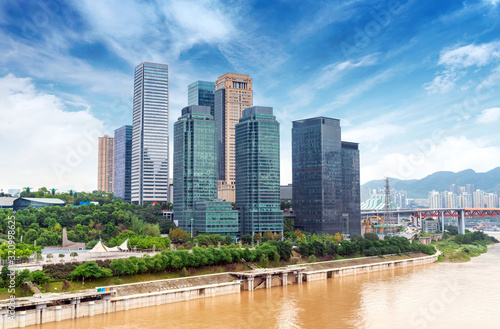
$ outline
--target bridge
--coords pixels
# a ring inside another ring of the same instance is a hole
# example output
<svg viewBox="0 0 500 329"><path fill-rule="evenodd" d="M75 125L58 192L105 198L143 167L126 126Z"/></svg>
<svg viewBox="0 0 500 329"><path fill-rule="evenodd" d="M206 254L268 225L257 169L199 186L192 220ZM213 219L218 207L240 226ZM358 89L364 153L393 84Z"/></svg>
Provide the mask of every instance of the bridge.
<svg viewBox="0 0 500 329"><path fill-rule="evenodd" d="M411 209L391 210L387 213L390 215L397 215L398 219L400 215L403 215L418 218L421 226L422 221L422 217L441 217L442 231L444 231L444 217L456 217L458 220L458 230L460 234L465 234L465 217L500 217L500 208L443 208L441 209ZM378 210L361 210L361 216L384 216L387 212L383 209Z"/></svg>

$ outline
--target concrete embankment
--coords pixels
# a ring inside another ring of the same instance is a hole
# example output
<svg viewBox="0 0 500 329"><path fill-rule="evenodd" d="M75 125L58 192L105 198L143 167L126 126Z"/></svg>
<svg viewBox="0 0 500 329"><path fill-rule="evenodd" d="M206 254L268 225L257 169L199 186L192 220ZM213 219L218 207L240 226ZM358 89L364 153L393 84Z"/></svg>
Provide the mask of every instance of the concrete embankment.
<svg viewBox="0 0 500 329"><path fill-rule="evenodd" d="M0 328L16 328L43 323L66 320L151 306L238 293L242 290L252 290L290 284L295 284L351 275L406 267L431 263L437 260L438 254L429 256L418 254L411 255L379 257L369 257L346 260L324 262L250 271L197 276L179 279L171 279L112 286L101 289L88 290L75 293L43 294L43 295L17 299L15 305L15 314L13 320L9 319L9 300L0 302Z"/></svg>

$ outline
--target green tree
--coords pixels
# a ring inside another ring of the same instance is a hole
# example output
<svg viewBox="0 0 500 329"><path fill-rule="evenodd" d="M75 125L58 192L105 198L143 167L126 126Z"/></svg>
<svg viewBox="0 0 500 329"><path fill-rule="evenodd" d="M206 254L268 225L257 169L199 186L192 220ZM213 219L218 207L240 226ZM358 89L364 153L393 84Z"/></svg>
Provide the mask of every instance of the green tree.
<svg viewBox="0 0 500 329"><path fill-rule="evenodd" d="M43 271L35 271L30 273L30 280L35 283L38 284L42 284L50 281L50 277L46 275L47 274Z"/></svg>
<svg viewBox="0 0 500 329"><path fill-rule="evenodd" d="M252 242L252 236L248 234L246 234L241 236L241 242L244 244L251 244Z"/></svg>
<svg viewBox="0 0 500 329"><path fill-rule="evenodd" d="M90 261L78 266L77 266L70 276L72 280L82 278L90 279L103 277L111 275L111 270L107 269L103 269L99 267L97 263L92 261Z"/></svg>
<svg viewBox="0 0 500 329"><path fill-rule="evenodd" d="M264 254L262 254L259 261L259 266L262 268L267 268L269 266L269 262L268 257Z"/></svg>

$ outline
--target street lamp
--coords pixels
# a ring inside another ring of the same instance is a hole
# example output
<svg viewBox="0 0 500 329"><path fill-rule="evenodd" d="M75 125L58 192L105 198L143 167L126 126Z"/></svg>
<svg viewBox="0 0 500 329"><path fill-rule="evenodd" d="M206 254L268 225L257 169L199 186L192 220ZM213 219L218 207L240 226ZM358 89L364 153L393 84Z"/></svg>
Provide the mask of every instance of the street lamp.
<svg viewBox="0 0 500 329"><path fill-rule="evenodd" d="M193 224L194 218L192 218L190 219L191 223L191 238L193 238Z"/></svg>

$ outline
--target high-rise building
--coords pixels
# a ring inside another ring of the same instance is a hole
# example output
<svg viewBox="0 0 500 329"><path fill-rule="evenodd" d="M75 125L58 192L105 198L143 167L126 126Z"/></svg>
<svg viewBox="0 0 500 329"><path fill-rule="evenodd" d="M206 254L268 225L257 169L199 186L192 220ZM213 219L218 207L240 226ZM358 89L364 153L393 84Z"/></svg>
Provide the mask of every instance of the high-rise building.
<svg viewBox="0 0 500 329"><path fill-rule="evenodd" d="M217 124L218 162L218 198L233 202L235 202L235 127L238 123L244 109L252 107L253 101L252 80L249 75L232 73L228 73L218 78L216 82L214 103L215 111L215 120Z"/></svg>
<svg viewBox="0 0 500 329"><path fill-rule="evenodd" d="M191 226L190 220L194 219L195 203L203 201L217 199L217 159L216 126L208 106L200 106L194 105L183 108L181 116L174 125L174 199L173 206L175 217L181 229L188 230Z"/></svg>
<svg viewBox="0 0 500 329"><path fill-rule="evenodd" d="M196 81L188 86L188 106L192 105L209 106L210 108L210 114L214 117L214 101L215 83L207 81Z"/></svg>
<svg viewBox="0 0 500 329"><path fill-rule="evenodd" d="M113 187L114 196L120 198L125 202L130 203L131 201L131 169L132 147L132 125L126 125L115 130L114 137L114 164Z"/></svg>
<svg viewBox="0 0 500 329"><path fill-rule="evenodd" d="M266 231L277 232L283 232L283 213L280 209L280 158L279 125L275 118L271 107L256 107L244 109L242 117L235 128L236 180L236 197L235 206L240 212L241 234L248 234L261 233Z"/></svg>
<svg viewBox="0 0 500 329"><path fill-rule="evenodd" d="M341 142L341 133L340 120L323 117L294 121L292 131L292 168L293 190L293 207L296 215L295 226L302 230L313 233L330 233L361 234L360 199L359 156L358 144Z"/></svg>
<svg viewBox="0 0 500 329"><path fill-rule="evenodd" d="M98 185L97 190L109 193L113 193L113 164L114 158L113 154L114 150L114 138L107 135L103 136L98 138Z"/></svg>
<svg viewBox="0 0 500 329"><path fill-rule="evenodd" d="M169 186L169 107L168 78L168 65L144 62L138 65L135 69L133 107L132 155L131 194L131 201L136 204L148 204L158 202L167 202Z"/></svg>

